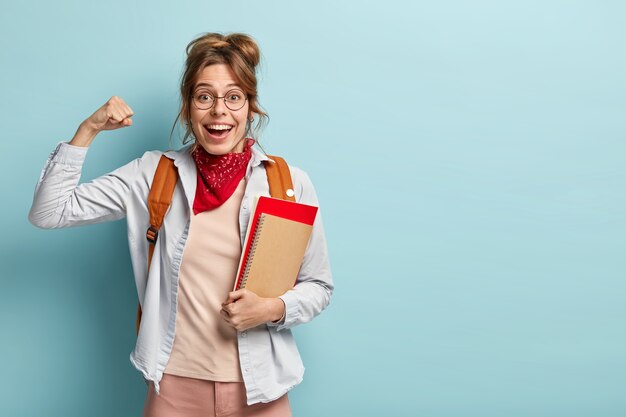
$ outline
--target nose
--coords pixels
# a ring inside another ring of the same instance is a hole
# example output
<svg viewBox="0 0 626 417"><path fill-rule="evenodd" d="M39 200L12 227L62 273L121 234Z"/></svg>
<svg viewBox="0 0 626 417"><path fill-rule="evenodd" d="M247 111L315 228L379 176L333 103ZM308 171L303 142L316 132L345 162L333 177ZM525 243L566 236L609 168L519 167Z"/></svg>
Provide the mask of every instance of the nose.
<svg viewBox="0 0 626 417"><path fill-rule="evenodd" d="M215 114L226 114L226 109L227 109L225 105L224 98L216 98L214 104L212 108L212 113Z"/></svg>

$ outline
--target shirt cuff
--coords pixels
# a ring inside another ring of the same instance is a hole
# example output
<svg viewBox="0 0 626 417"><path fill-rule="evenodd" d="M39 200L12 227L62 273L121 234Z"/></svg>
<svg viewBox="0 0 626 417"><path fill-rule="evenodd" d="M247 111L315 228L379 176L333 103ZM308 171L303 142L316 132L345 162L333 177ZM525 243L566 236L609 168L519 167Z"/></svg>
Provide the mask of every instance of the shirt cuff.
<svg viewBox="0 0 626 417"><path fill-rule="evenodd" d="M58 163L73 166L82 166L84 162L88 149L87 147L80 147L71 145L67 142L60 142L55 150L51 156L51 160L56 163Z"/></svg>
<svg viewBox="0 0 626 417"><path fill-rule="evenodd" d="M284 320L286 316L286 305L283 300L284 308L282 317L279 319L278 320L269 322L268 324L275 326L279 326L279 325L283 324ZM282 302L282 299L281 300Z"/></svg>

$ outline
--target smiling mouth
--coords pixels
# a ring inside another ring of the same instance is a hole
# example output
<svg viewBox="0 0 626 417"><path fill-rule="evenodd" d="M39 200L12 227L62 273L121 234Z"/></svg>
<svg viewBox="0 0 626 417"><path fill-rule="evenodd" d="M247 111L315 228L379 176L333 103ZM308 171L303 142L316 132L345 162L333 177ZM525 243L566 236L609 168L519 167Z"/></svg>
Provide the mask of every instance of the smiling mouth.
<svg viewBox="0 0 626 417"><path fill-rule="evenodd" d="M204 126L207 132L209 133L210 137L217 139L223 139L228 136L233 127L228 125L222 125L214 126L216 125L211 125L209 126Z"/></svg>

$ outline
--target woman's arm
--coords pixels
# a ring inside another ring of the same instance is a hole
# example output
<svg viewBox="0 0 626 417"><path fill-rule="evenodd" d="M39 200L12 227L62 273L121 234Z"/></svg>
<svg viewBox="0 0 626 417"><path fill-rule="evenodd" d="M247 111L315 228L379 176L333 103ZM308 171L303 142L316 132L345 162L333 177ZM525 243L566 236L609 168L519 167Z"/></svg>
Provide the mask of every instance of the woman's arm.
<svg viewBox="0 0 626 417"><path fill-rule="evenodd" d="M59 228L119 219L124 217L126 209L126 201L132 182L138 177L139 160L134 161L110 173L87 183L78 185L84 160L89 146L99 132L132 125L130 118L132 111L120 98L113 97L81 124L72 140L68 143L61 142L47 160L36 187L32 206L29 215L30 223L42 228Z"/></svg>
<svg viewBox="0 0 626 417"><path fill-rule="evenodd" d="M285 318L278 323L272 322L266 324L271 327L275 327L279 331L310 321L324 310L330 302L334 287L329 261L326 240L320 211L318 211L313 227L312 232L294 288L279 297L285 303ZM298 177L301 185L299 202L310 205L319 206L318 199L314 188L307 174L300 170L293 169L294 179Z"/></svg>

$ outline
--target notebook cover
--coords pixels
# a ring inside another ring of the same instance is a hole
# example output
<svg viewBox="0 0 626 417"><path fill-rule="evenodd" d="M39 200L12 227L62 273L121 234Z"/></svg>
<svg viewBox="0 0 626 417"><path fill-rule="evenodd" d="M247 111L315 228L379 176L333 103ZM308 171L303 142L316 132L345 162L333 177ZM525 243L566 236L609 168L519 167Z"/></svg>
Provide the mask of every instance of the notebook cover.
<svg viewBox="0 0 626 417"><path fill-rule="evenodd" d="M240 263L238 270L234 288L239 289L244 270L249 254L252 243L251 231L255 230L262 214L265 213L278 217L290 220L307 225L312 226L314 222L318 209L317 207L275 198L260 196L257 200L255 207L248 226Z"/></svg>
<svg viewBox="0 0 626 417"><path fill-rule="evenodd" d="M253 243L248 257L248 270L241 275L246 284L241 286L263 297L277 297L283 294L294 286L312 229L311 225L263 213L259 221L257 230L251 239Z"/></svg>

